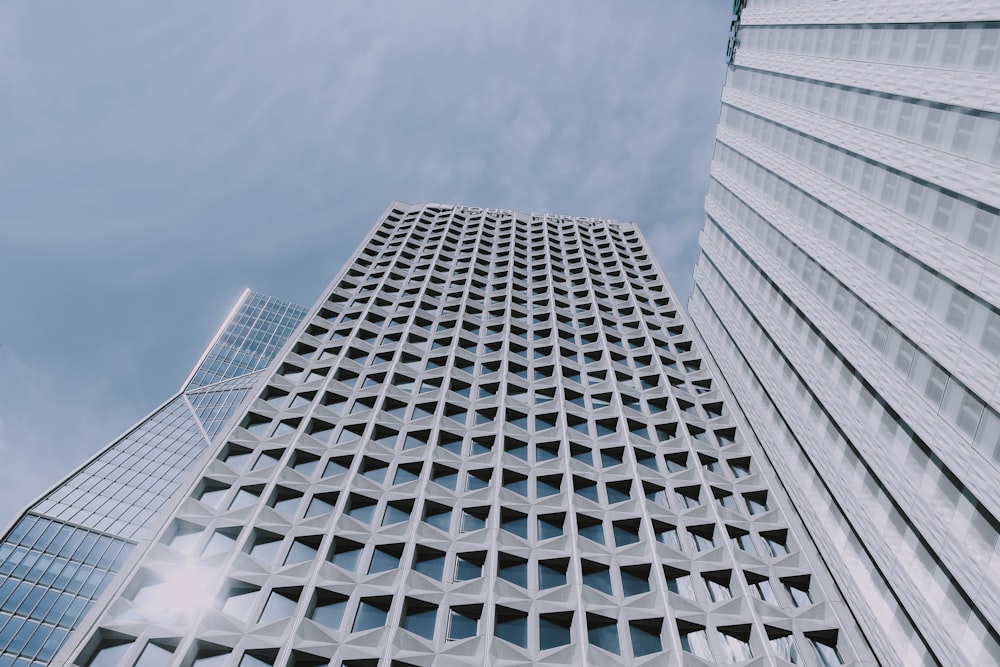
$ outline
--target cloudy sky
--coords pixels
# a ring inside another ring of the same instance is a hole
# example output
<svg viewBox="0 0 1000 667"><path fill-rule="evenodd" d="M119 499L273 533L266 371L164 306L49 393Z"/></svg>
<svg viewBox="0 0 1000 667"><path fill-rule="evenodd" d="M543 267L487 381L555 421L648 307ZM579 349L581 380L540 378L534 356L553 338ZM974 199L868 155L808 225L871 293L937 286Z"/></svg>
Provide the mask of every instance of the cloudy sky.
<svg viewBox="0 0 1000 667"><path fill-rule="evenodd" d="M631 220L640 224L679 293L688 295L724 72L729 0L651 0L613 3L572 0L333 2L43 3L16 1L0 4L0 511L1 525L38 493L159 404L177 388L244 286L310 306L390 200L442 202Z"/></svg>

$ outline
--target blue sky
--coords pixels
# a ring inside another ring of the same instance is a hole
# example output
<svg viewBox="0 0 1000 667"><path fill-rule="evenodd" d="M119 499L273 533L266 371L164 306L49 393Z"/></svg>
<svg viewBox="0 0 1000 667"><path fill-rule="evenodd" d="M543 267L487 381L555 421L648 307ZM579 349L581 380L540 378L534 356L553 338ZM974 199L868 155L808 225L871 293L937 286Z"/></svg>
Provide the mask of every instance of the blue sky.
<svg viewBox="0 0 1000 667"><path fill-rule="evenodd" d="M310 306L390 200L442 202L631 220L640 224L679 293L688 295L722 85L730 3L726 0L654 0L613 3L572 0L472 2L343 2L82 3L42 4L20 0L0 5L0 388L0 523L175 391L244 286Z"/></svg>

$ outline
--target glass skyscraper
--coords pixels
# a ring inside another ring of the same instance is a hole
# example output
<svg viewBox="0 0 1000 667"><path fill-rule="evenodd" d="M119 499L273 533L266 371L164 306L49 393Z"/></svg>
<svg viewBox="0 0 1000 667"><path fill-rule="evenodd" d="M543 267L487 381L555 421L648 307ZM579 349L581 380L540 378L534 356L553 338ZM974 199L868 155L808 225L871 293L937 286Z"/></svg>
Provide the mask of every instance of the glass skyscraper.
<svg viewBox="0 0 1000 667"><path fill-rule="evenodd" d="M895 665L1000 665L1000 560L997 517L1000 510L1000 309L1000 220L1000 3L967 1L905 2L751 0L741 12L724 93L690 316L724 374L881 663Z"/></svg>
<svg viewBox="0 0 1000 667"><path fill-rule="evenodd" d="M45 654L37 653L34 635L7 648L23 660L54 663L103 666L208 665L580 665L874 664L870 648L762 450L692 333L688 320L635 225L611 221L452 206L394 203L308 313L287 304L244 313L257 296L238 307L192 376L193 384L138 429L145 434L170 419L171 434L153 443L130 435L77 474L105 481L59 485L44 502L79 508L76 489L122 501L103 508L99 521L117 550L101 568L108 573ZM34 513L7 538L8 553L60 555L68 552ZM135 493L120 491L126 474L97 472L110 451L138 448L149 477L167 480L154 495L138 477ZM198 394L219 394L210 412L199 412ZM72 517L73 526L90 526L84 514ZM20 603L21 616L34 619L31 605ZM57 626L43 616L31 628Z"/></svg>
<svg viewBox="0 0 1000 667"><path fill-rule="evenodd" d="M139 546L140 550L161 524L179 488L186 487L197 464L210 452L211 442L232 413L261 378L261 372L306 313L302 307L247 291L241 296L182 389L152 413L36 501L11 526L0 544L0 665L47 665Z"/></svg>

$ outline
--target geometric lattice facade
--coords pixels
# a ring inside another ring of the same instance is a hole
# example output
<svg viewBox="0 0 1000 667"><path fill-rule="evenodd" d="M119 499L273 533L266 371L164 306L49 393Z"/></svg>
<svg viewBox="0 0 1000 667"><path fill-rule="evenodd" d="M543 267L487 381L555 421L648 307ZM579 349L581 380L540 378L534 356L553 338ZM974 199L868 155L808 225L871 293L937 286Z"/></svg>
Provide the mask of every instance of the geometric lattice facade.
<svg viewBox="0 0 1000 667"><path fill-rule="evenodd" d="M207 386L186 383L186 389L167 400L163 405L49 491L16 520L0 543L0 666L49 664L69 635L121 569L138 544L157 531L163 511L180 488L188 485L193 467L206 456L213 436L262 377L229 363L223 367L218 362L234 350L233 359L254 359L255 364L270 362L278 348L260 344L280 337L279 347L306 313L302 307L245 291L191 375L214 383Z"/></svg>
<svg viewBox="0 0 1000 667"><path fill-rule="evenodd" d="M689 322L634 224L453 206L393 204L265 371L175 497L173 508L135 548L129 566L103 594L56 660L70 665L329 665L353 667L420 665L681 665L876 664L869 647L757 441L691 333Z"/></svg>
<svg viewBox="0 0 1000 667"><path fill-rule="evenodd" d="M818 546L879 661L888 665L1000 665L1000 345L1000 3L979 1L903 2L752 1L743 10L725 86L691 315Z"/></svg>

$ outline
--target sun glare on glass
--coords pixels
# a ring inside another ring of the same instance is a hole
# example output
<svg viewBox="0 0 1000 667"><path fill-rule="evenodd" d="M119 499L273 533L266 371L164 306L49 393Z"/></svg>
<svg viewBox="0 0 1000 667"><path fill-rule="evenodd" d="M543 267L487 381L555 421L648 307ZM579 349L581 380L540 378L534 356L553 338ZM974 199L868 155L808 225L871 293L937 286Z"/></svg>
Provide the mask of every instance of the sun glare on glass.
<svg viewBox="0 0 1000 667"><path fill-rule="evenodd" d="M190 561L172 570L159 573L158 581L140 589L133 598L133 602L144 615L164 619L168 619L172 622L184 622L190 620L212 602L214 586L214 572L195 562Z"/></svg>

